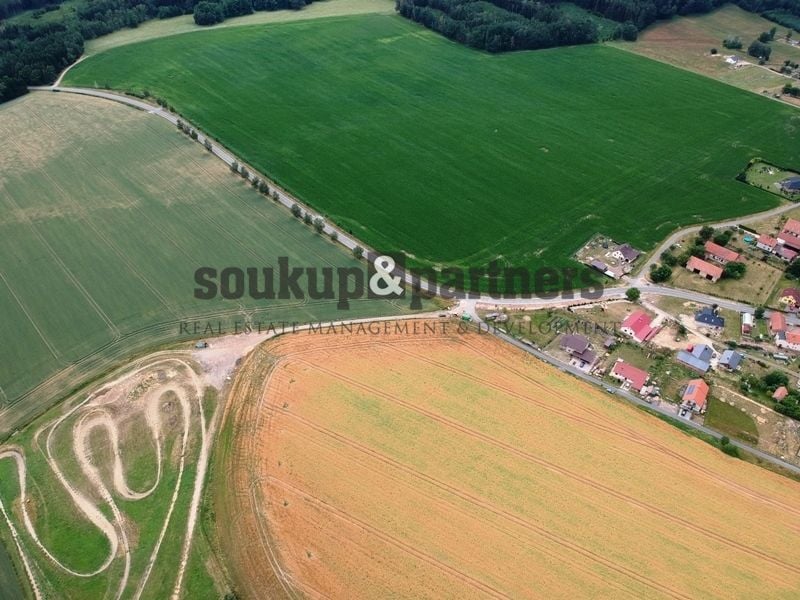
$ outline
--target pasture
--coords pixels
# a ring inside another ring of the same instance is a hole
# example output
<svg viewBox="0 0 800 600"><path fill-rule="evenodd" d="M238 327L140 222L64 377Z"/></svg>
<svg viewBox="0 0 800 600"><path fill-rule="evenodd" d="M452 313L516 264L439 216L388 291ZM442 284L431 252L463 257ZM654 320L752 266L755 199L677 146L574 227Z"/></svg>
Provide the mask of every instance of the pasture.
<svg viewBox="0 0 800 600"><path fill-rule="evenodd" d="M390 314L402 308L380 301L358 301L347 311L337 310L335 300L213 300L194 299L194 271L200 267L263 267L275 264L278 256L287 256L292 264L308 266L356 266L352 257L255 191L202 148L159 118L109 102L64 94L36 93L1 107L0 114L0 172L0 339L0 439L84 382L116 364L157 345L174 343L188 336L180 334L180 321L201 321L201 332L208 320L227 329L235 321L313 321Z"/></svg>
<svg viewBox="0 0 800 600"><path fill-rule="evenodd" d="M249 357L236 378L223 428L216 472L227 474L214 490L222 547L239 590L246 596L285 590L301 595L335 597L445 596L450 597L547 597L735 597L791 597L800 582L800 550L793 544L800 521L799 484L727 456L710 446L485 334L455 332L456 322L418 323L406 330L383 329L377 334L347 333L283 336L262 345Z"/></svg>
<svg viewBox="0 0 800 600"><path fill-rule="evenodd" d="M733 5L726 5L711 13L674 18L668 21L658 22L647 28L635 43L618 43L620 48L708 76L737 87L760 93L764 90L778 91L789 79L769 70L769 67L780 67L785 61L800 62L800 47L788 45L784 39L787 28ZM772 51L769 63L763 68L756 65L757 60L747 56L747 47L761 32L768 31L773 27L777 28L776 40L770 44ZM738 55L754 65L736 69L725 63L723 55ZM740 50L727 50L722 45L722 41L729 36L739 36L745 46ZM716 57L709 55L711 48L717 48L719 53Z"/></svg>
<svg viewBox="0 0 800 600"><path fill-rule="evenodd" d="M782 165L800 165L800 112L693 74L610 47L598 45L492 56L473 51L395 16L365 15L194 33L123 46L90 57L67 73L66 84L151 92L166 99L190 119L291 191L375 248L406 251L420 265L482 266L494 258L512 266L564 266L582 242L599 231L647 250L680 225L751 213L773 207L781 200L734 180L754 155Z"/></svg>

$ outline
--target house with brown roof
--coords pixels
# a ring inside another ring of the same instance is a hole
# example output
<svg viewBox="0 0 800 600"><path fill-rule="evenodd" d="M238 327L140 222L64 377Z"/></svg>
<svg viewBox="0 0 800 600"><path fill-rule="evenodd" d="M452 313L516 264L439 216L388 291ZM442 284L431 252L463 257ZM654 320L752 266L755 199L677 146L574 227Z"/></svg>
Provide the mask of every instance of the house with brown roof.
<svg viewBox="0 0 800 600"><path fill-rule="evenodd" d="M620 358L616 362L609 375L638 392L645 384L649 378L648 373L626 362Z"/></svg>
<svg viewBox="0 0 800 600"><path fill-rule="evenodd" d="M591 349L590 341L584 336L577 334L564 334L560 340L560 346L570 357L570 362L579 368L589 371L596 361L596 354Z"/></svg>
<svg viewBox="0 0 800 600"><path fill-rule="evenodd" d="M706 259L714 261L723 265L739 260L740 256L738 253L725 247L708 240L704 245Z"/></svg>
<svg viewBox="0 0 800 600"><path fill-rule="evenodd" d="M712 282L716 282L722 277L723 271L722 267L717 266L692 255L687 263L686 268L691 272L696 273L702 276L706 279Z"/></svg>
<svg viewBox="0 0 800 600"><path fill-rule="evenodd" d="M698 378L689 381L682 395L682 407L697 413L701 413L705 412L709 390L708 384L702 379Z"/></svg>
<svg viewBox="0 0 800 600"><path fill-rule="evenodd" d="M787 327L786 324L786 319L784 314L778 311L772 311L769 317L769 329L770 333L774 335L780 332L785 332Z"/></svg>
<svg viewBox="0 0 800 600"><path fill-rule="evenodd" d="M761 234L757 239L756 243L756 247L766 252L772 253L775 249L778 243L777 239L771 236L765 234Z"/></svg>
<svg viewBox="0 0 800 600"><path fill-rule="evenodd" d="M794 312L800 308L800 289L794 288L787 288L782 290L778 296L778 302L781 304L786 306L787 310Z"/></svg>

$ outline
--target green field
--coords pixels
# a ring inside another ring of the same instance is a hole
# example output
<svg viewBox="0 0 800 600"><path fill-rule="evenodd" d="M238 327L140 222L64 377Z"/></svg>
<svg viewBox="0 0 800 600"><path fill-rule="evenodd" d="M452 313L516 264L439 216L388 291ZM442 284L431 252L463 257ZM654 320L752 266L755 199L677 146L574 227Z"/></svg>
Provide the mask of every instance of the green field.
<svg viewBox="0 0 800 600"><path fill-rule="evenodd" d="M369 15L195 33L120 47L86 59L69 73L66 84L144 90L165 97L190 119L373 247L407 251L421 262L480 265L498 257L514 265L561 265L590 236L599 231L647 249L682 224L755 212L774 206L780 200L733 179L755 154L782 165L800 165L800 112L707 79L605 46L590 46L492 56L467 49L395 16Z"/></svg>
<svg viewBox="0 0 800 600"><path fill-rule="evenodd" d="M156 345L179 340L179 322L201 318L230 324L232 320L297 321L340 319L397 312L400 308L381 301L356 302L349 311L339 311L331 300L195 300L194 271L200 267L260 267L275 264L277 256L287 256L295 266L355 266L351 257L230 173L223 163L161 119L109 102L61 94L37 93L3 106L0 115L0 188L0 336L5 342L0 349L0 437L56 401L85 379Z"/></svg>
<svg viewBox="0 0 800 600"><path fill-rule="evenodd" d="M735 407L714 398L709 402L704 424L724 434L751 444L756 445L759 437L758 430L755 422L751 416Z"/></svg>

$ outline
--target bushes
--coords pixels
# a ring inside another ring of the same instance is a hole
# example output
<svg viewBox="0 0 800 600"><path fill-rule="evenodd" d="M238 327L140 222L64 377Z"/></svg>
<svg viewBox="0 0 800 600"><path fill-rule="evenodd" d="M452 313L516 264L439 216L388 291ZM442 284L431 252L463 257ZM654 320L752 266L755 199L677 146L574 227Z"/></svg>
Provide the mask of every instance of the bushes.
<svg viewBox="0 0 800 600"><path fill-rule="evenodd" d="M218 3L214 2L202 1L195 6L193 14L195 23L201 26L208 26L222 22L225 18L223 7Z"/></svg>

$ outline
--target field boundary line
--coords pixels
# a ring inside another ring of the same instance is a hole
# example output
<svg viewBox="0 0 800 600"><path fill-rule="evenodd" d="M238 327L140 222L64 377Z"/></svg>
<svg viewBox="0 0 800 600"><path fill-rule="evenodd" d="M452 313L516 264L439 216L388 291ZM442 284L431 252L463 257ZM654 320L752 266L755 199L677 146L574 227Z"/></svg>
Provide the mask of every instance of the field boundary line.
<svg viewBox="0 0 800 600"><path fill-rule="evenodd" d="M61 355L50 342L40 329L37 324L13 289L5 276L4 272L0 270L0 277L19 307L25 315L37 333L52 355L59 363L64 364ZM7 398L4 391L3 396Z"/></svg>

